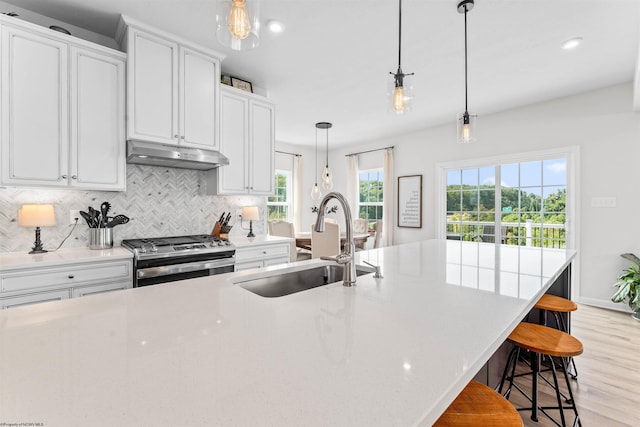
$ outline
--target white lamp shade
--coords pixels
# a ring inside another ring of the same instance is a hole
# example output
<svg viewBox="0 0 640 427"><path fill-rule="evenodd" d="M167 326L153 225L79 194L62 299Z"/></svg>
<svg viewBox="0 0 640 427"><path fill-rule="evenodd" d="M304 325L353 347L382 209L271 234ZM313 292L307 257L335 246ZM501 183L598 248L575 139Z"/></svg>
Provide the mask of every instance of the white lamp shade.
<svg viewBox="0 0 640 427"><path fill-rule="evenodd" d="M242 218L245 220L259 220L259 214L258 207L256 206L248 206L242 208Z"/></svg>
<svg viewBox="0 0 640 427"><path fill-rule="evenodd" d="M18 214L18 222L20 226L27 227L35 227L52 226L56 225L54 207L50 204L23 204Z"/></svg>

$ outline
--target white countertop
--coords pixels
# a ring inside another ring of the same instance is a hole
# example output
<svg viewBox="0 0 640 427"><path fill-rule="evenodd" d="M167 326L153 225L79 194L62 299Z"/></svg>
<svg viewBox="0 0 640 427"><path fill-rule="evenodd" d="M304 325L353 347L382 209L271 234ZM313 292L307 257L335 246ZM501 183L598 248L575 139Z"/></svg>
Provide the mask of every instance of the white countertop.
<svg viewBox="0 0 640 427"><path fill-rule="evenodd" d="M430 425L495 351L537 299L570 262L575 253L570 251L433 240L362 252L357 257L382 265L383 280L361 275L355 287L347 288L337 283L277 298L262 298L232 283L242 277L264 276L284 268L277 266L0 311L0 422L41 422L48 427L81 425L164 426L295 426L310 425L357 426ZM326 261L295 262L292 268Z"/></svg>
<svg viewBox="0 0 640 427"><path fill-rule="evenodd" d="M231 243L232 243L237 247L247 247L261 245L266 245L274 243L285 242L292 242L295 240L292 238L284 237L268 235L257 235L251 238L243 236L240 237L236 236L230 238Z"/></svg>
<svg viewBox="0 0 640 427"><path fill-rule="evenodd" d="M133 253L121 247L115 247L111 249L97 250L92 250L85 247L79 248L66 248L39 254L28 254L28 250L21 252L0 252L0 272L5 272L18 269L40 267L49 267L64 264L83 262L93 262L122 259L129 259L133 258Z"/></svg>

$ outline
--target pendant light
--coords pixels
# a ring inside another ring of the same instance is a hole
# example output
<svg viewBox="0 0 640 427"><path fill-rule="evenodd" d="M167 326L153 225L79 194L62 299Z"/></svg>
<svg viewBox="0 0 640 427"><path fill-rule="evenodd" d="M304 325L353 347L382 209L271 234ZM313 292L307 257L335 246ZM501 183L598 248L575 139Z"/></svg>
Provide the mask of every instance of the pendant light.
<svg viewBox="0 0 640 427"><path fill-rule="evenodd" d="M404 78L407 76L414 75L414 73L404 74L401 67L401 47L402 25L402 0L399 0L399 15L398 48L398 68L396 73L390 72L394 77L394 86L391 92L391 98L390 107L398 114L402 114L405 112L410 110L412 98L411 88L404 85Z"/></svg>
<svg viewBox="0 0 640 427"><path fill-rule="evenodd" d="M218 41L225 46L235 50L245 50L257 47L259 43L259 0L218 0L216 18L217 27L216 32Z"/></svg>
<svg viewBox="0 0 640 427"><path fill-rule="evenodd" d="M468 88L467 65L467 12L473 9L474 5L474 0L463 0L458 4L457 9L459 13L464 13L465 23L465 105L465 111L458 116L457 125L457 141L460 143L469 143L475 141L475 131L477 115L468 111Z"/></svg>
<svg viewBox="0 0 640 427"><path fill-rule="evenodd" d="M315 160L314 165L315 169L314 178L315 182L312 188L311 192L311 196L312 200L317 201L321 199L322 195L322 194L319 187L317 183L317 157L318 135L318 127L316 124L315 150Z"/></svg>
<svg viewBox="0 0 640 427"><path fill-rule="evenodd" d="M328 136L329 130L332 126L332 124L328 122L320 122L315 124L317 129L322 129L326 130L326 160L325 167L322 173L322 187L324 191L329 192L333 187L332 174L329 168L328 161Z"/></svg>

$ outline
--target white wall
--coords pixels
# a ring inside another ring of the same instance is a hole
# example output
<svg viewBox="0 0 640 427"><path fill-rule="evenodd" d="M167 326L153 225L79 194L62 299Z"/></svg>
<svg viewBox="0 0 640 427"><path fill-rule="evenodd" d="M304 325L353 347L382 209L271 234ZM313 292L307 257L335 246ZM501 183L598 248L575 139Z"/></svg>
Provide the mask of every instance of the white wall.
<svg viewBox="0 0 640 427"><path fill-rule="evenodd" d="M423 174L423 229L394 228L394 239L396 244L435 237L436 178L436 163L481 158L561 147L580 146L578 213L580 218L579 277L577 300L584 303L625 310L623 305L611 303L612 285L627 263L618 255L625 252L640 254L640 227L639 223L640 201L637 188L640 181L640 116L632 112L633 88L629 83L555 100L478 118L478 142L471 145L455 144L455 122L388 140L373 141L367 145L345 149L330 150L330 164L334 172L335 191L345 192L346 153L394 145L395 177L414 174ZM606 197L617 197L617 206L613 208L591 208L591 198Z"/></svg>

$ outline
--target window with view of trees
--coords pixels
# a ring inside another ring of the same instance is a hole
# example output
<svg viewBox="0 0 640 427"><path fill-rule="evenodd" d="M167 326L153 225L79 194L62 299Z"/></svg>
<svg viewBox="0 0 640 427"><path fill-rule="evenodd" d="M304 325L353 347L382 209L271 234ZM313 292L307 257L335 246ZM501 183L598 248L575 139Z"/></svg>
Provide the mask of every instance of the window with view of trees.
<svg viewBox="0 0 640 427"><path fill-rule="evenodd" d="M369 229L375 229L376 220L382 220L383 210L383 188L384 174L382 169L374 169L376 170L359 171L359 196L358 217L367 219L369 223Z"/></svg>
<svg viewBox="0 0 640 427"><path fill-rule="evenodd" d="M267 200L268 220L289 220L289 215L291 211L291 171L276 170L275 179L275 196L269 196Z"/></svg>
<svg viewBox="0 0 640 427"><path fill-rule="evenodd" d="M503 244L561 248L567 247L566 235L567 163L565 158L513 163L477 168L456 169L447 171L446 182L446 226L447 238L470 241L499 242Z"/></svg>

